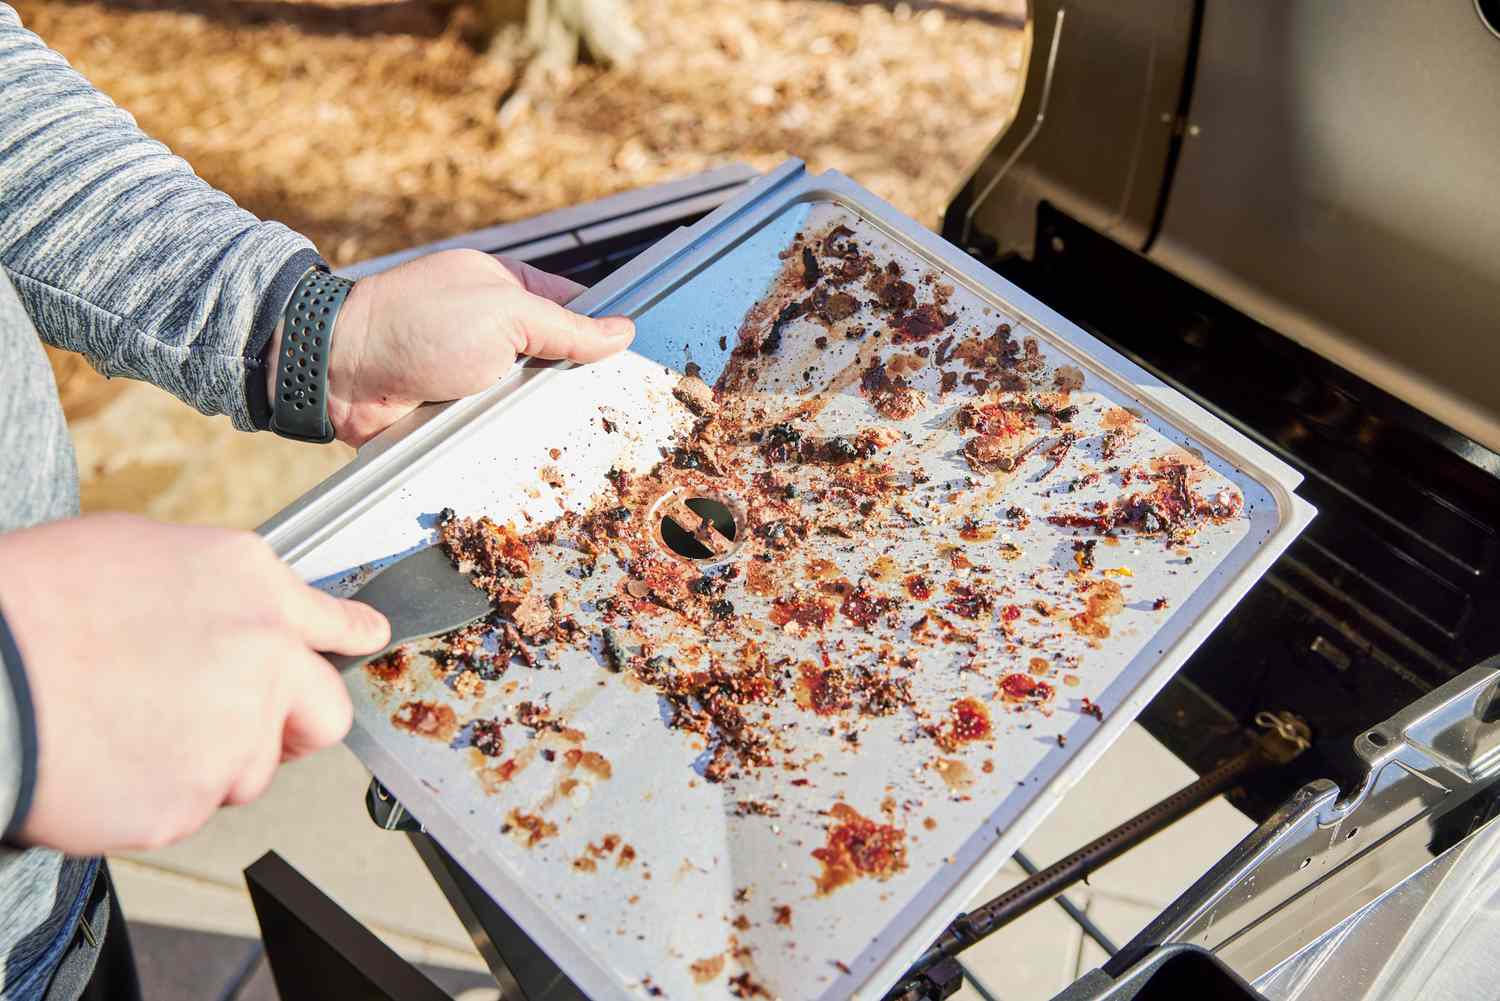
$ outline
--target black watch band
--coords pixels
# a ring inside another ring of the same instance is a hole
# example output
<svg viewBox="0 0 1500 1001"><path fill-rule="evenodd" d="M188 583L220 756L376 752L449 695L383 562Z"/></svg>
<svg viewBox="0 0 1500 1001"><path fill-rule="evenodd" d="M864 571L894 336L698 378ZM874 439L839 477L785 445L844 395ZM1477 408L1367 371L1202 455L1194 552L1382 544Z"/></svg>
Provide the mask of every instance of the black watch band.
<svg viewBox="0 0 1500 1001"><path fill-rule="evenodd" d="M299 441L326 443L334 440L334 430L328 415L328 368L334 324L353 282L315 267L304 274L295 287L284 311L283 330L274 393L271 399L271 430L280 436Z"/></svg>

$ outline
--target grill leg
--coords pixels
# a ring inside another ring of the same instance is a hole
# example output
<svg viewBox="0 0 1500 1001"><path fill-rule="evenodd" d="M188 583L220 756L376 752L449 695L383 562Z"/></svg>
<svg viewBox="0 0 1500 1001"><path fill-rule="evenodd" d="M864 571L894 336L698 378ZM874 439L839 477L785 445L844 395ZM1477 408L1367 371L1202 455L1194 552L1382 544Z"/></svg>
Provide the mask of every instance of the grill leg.
<svg viewBox="0 0 1500 1001"><path fill-rule="evenodd" d="M408 837L485 958L500 987L505 1001L587 1001L587 997L525 933L433 839L419 831L408 831Z"/></svg>
<svg viewBox="0 0 1500 1001"><path fill-rule="evenodd" d="M334 998L356 1001L452 1001L449 996L398 955L274 852L268 852L244 871L276 987L282 1001L327 1001Z"/></svg>

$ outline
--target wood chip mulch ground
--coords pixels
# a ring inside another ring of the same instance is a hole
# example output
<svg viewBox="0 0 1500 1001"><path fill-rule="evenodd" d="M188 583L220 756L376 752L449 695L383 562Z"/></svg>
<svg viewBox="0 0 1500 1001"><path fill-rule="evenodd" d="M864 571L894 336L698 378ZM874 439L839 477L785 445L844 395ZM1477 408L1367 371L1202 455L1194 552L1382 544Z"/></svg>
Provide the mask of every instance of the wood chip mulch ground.
<svg viewBox="0 0 1500 1001"><path fill-rule="evenodd" d="M518 26L480 52L474 10L453 0L202 0L120 0L110 3L13 0L24 22L210 181L262 217L275 218L306 234L337 265L739 160L764 169L791 155L843 171L927 224L936 224L946 200L1012 113L1025 46L1021 0L935 0L906 4L846 0L636 0L647 55L630 70L581 65L521 100L513 99L526 62ZM242 522L269 514L327 471L321 458L305 471L281 470L254 500L215 511L227 494L213 468L180 471L173 480L207 478L201 504L181 496L163 509L154 486L89 491L90 483L139 466L128 440L88 445L88 424L122 401L118 387L64 365L59 370L81 449L93 463L82 470L92 504L143 509L169 517ZM206 462L185 455L165 462ZM182 421L202 421L183 407Z"/></svg>

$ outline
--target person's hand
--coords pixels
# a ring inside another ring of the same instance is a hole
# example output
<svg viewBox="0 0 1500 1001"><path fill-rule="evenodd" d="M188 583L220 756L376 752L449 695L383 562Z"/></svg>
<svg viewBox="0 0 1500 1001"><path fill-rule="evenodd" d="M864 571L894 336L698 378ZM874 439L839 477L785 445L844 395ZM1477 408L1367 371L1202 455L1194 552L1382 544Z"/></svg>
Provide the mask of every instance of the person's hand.
<svg viewBox="0 0 1500 1001"><path fill-rule="evenodd" d="M633 323L625 317L594 319L567 310L562 305L583 290L581 285L523 264L467 249L434 253L358 281L350 292L335 325L329 369L329 416L339 440L359 446L422 403L462 398L494 384L523 355L585 363L599 360L626 348L634 333Z"/></svg>
<svg viewBox="0 0 1500 1001"><path fill-rule="evenodd" d="M156 847L182 838L200 827L221 805L246 803L263 793L280 763L341 740L351 724L351 704L340 676L315 650L357 655L374 652L389 640L389 625L381 614L360 603L336 599L305 584L254 533L165 525L127 515L94 515L0 535L0 607L19 647L30 686L38 737L37 773L31 809L19 831L22 842L84 855Z"/></svg>

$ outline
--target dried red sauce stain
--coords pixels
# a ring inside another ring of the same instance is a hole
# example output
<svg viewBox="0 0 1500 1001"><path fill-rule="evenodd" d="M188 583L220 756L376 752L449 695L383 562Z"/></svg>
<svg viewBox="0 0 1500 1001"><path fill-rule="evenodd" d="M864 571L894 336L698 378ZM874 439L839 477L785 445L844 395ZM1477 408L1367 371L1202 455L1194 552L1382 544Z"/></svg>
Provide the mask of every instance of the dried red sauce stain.
<svg viewBox="0 0 1500 1001"><path fill-rule="evenodd" d="M873 580L884 582L894 578L897 572L896 564L888 554L883 554L873 561L866 571Z"/></svg>
<svg viewBox="0 0 1500 1001"><path fill-rule="evenodd" d="M948 716L942 723L928 726L929 731L939 746L948 751L952 751L965 744L989 738L993 732L991 719L988 708L981 702L971 697L965 697L954 702L950 708Z"/></svg>
<svg viewBox="0 0 1500 1001"><path fill-rule="evenodd" d="M932 596L932 584L929 578L920 574L911 574L905 578L904 584L909 595L916 600L926 600Z"/></svg>
<svg viewBox="0 0 1500 1001"><path fill-rule="evenodd" d="M945 545L939 547L939 555L946 555L952 568L956 570L961 570L970 568L974 565L960 547Z"/></svg>
<svg viewBox="0 0 1500 1001"><path fill-rule="evenodd" d="M1007 438L999 436L982 436L969 440L964 447L963 454L967 463L977 473L1008 473L1014 471L1045 440L1040 437L1032 438L1029 442L1019 438Z"/></svg>
<svg viewBox="0 0 1500 1001"><path fill-rule="evenodd" d="M690 970L695 982L701 984L714 980L722 974L726 961L725 955L721 953L716 955L695 961L690 966Z"/></svg>
<svg viewBox="0 0 1500 1001"><path fill-rule="evenodd" d="M730 991L734 997L742 999L765 998L773 998L772 994L764 985L753 979L749 972L742 972L729 979Z"/></svg>
<svg viewBox="0 0 1500 1001"><path fill-rule="evenodd" d="M1071 628L1080 635L1097 640L1107 638L1111 632L1107 619L1124 610L1124 600L1120 586L1112 580L1102 579L1091 583L1087 593L1085 609L1069 619Z"/></svg>
<svg viewBox="0 0 1500 1001"><path fill-rule="evenodd" d="M596 752L571 748L564 752L564 759L567 767L571 770L579 767L601 779L608 779L612 777L612 767L609 761L602 755Z"/></svg>
<svg viewBox="0 0 1500 1001"><path fill-rule="evenodd" d="M820 715L833 715L848 709L852 706L851 692L853 687L848 672L836 667L820 668L808 661L799 665L799 677L795 691L797 704Z"/></svg>
<svg viewBox="0 0 1500 1001"><path fill-rule="evenodd" d="M965 698L957 701L952 708L954 740L964 742L988 738L992 731L990 717L987 709L983 704L972 698Z"/></svg>
<svg viewBox="0 0 1500 1001"><path fill-rule="evenodd" d="M745 577L745 588L750 594L762 597L768 597L774 594L776 589L776 577L771 564L757 559L753 559L747 562Z"/></svg>
<svg viewBox="0 0 1500 1001"><path fill-rule="evenodd" d="M793 623L803 627L825 628L835 612L832 604L820 598L813 597L804 599L778 599L773 602L770 614L771 622L780 628Z"/></svg>
<svg viewBox="0 0 1500 1001"><path fill-rule="evenodd" d="M933 766L948 788L956 792L960 792L971 788L975 782L970 770L965 763L956 759L939 758Z"/></svg>
<svg viewBox="0 0 1500 1001"><path fill-rule="evenodd" d="M1066 393L1082 389L1085 383L1085 378L1083 372L1075 366L1067 365L1062 365L1055 370L1053 383L1056 388Z"/></svg>
<svg viewBox="0 0 1500 1001"><path fill-rule="evenodd" d="M1051 700L1055 693L1051 685L1026 674L1013 673L1004 676L999 683L1000 690L1004 698L1010 701L1032 704L1042 704Z"/></svg>
<svg viewBox="0 0 1500 1001"><path fill-rule="evenodd" d="M900 319L897 324L896 342L924 340L939 332L951 324L957 318L953 315L944 313L934 304L924 304L917 307Z"/></svg>
<svg viewBox="0 0 1500 1001"><path fill-rule="evenodd" d="M906 868L906 833L895 826L879 824L863 816L846 804L836 803L829 812L836 823L828 829L826 845L810 853L822 864L822 873L816 880L819 895L825 895L858 878L872 876L883 881Z"/></svg>
<svg viewBox="0 0 1500 1001"><path fill-rule="evenodd" d="M405 647L398 648L367 663L365 668L372 678L381 683L391 685L404 682L412 661L411 655Z"/></svg>
<svg viewBox="0 0 1500 1001"><path fill-rule="evenodd" d="M876 411L886 418L897 421L907 420L913 417L925 407L928 399L926 393L909 385L905 379L898 376L892 376L884 365L877 361L861 376L860 389Z"/></svg>
<svg viewBox="0 0 1500 1001"><path fill-rule="evenodd" d="M589 855L596 859L602 859L613 853L620 843L620 837L616 834L606 834L599 843L589 842L586 848Z"/></svg>
<svg viewBox="0 0 1500 1001"><path fill-rule="evenodd" d="M951 598L942 605L947 610L967 619L977 619L991 610L993 606L993 597L978 586L960 583L956 580L949 580L946 589Z"/></svg>
<svg viewBox="0 0 1500 1001"><path fill-rule="evenodd" d="M415 734L446 742L452 740L458 728L456 716L452 708L444 704L428 701L409 701L402 704L390 719L396 727Z"/></svg>
<svg viewBox="0 0 1500 1001"><path fill-rule="evenodd" d="M896 605L894 600L888 597L870 593L861 586L850 591L845 597L840 607L842 614L854 624L863 628L868 629Z"/></svg>
<svg viewBox="0 0 1500 1001"><path fill-rule="evenodd" d="M975 401L964 405L958 412L957 422L960 429L985 437L1010 438L1032 430L1036 427L1035 417L1009 403Z"/></svg>
<svg viewBox="0 0 1500 1001"><path fill-rule="evenodd" d="M780 926L790 927L792 923L793 911L791 906L783 904L777 905L773 908L773 923Z"/></svg>
<svg viewBox="0 0 1500 1001"><path fill-rule="evenodd" d="M806 568L808 578L812 580L825 580L834 578L839 575L839 569L836 563L826 559L817 558L809 561Z"/></svg>
<svg viewBox="0 0 1500 1001"><path fill-rule="evenodd" d="M484 791L490 795L495 795L501 792L504 788L524 766L517 758L510 758L495 766L477 769L476 774Z"/></svg>
<svg viewBox="0 0 1500 1001"><path fill-rule="evenodd" d="M959 536L966 541L974 542L987 541L993 539L997 532L997 528L992 525L981 524L970 518L965 518L960 527Z"/></svg>

